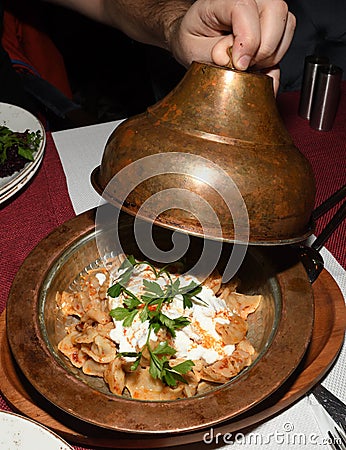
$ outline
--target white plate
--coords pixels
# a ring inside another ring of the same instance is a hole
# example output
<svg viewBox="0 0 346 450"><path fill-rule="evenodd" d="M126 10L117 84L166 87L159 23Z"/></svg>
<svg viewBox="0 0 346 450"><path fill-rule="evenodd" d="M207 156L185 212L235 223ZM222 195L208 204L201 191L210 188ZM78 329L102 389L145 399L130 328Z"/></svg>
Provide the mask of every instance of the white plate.
<svg viewBox="0 0 346 450"><path fill-rule="evenodd" d="M33 448L36 450L74 450L69 444L52 431L36 422L20 415L5 411L0 411L0 427L1 431L0 436L0 449L7 450L32 450Z"/></svg>
<svg viewBox="0 0 346 450"><path fill-rule="evenodd" d="M46 136L44 128L41 122L33 115L29 112L17 106L5 103L0 103L0 125L6 126L13 131L23 132L28 129L32 132L41 131L42 138L39 149L35 152L33 161L26 163L22 170L16 172L12 175L4 178L0 178L0 204L19 191L32 177L38 169L42 160L46 141Z"/></svg>

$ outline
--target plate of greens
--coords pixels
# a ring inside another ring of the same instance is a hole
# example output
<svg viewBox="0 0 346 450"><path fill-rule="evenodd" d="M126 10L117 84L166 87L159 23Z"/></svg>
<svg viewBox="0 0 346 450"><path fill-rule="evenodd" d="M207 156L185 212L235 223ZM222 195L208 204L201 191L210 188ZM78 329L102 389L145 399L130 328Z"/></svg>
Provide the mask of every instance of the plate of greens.
<svg viewBox="0 0 346 450"><path fill-rule="evenodd" d="M4 202L14 195L25 186L37 171L43 158L46 140L46 136L44 128L39 119L29 112L15 105L4 103L0 103L0 203Z"/></svg>

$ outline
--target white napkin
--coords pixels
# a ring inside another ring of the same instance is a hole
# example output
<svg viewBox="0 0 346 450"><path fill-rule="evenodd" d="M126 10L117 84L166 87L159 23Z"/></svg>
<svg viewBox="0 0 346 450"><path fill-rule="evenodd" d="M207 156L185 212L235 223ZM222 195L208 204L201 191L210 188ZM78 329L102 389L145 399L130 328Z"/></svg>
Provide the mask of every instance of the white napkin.
<svg viewBox="0 0 346 450"><path fill-rule="evenodd" d="M327 440L331 439L327 433L331 431L338 440L338 434L333 430L337 429L342 435L343 431L337 423L333 419L328 413L322 405L316 399L313 394L310 394L308 398L309 398L309 404L312 410L318 424L320 430L322 434Z"/></svg>
<svg viewBox="0 0 346 450"><path fill-rule="evenodd" d="M77 215L102 204L104 201L96 192L92 186L90 180L91 173L101 162L103 152L109 136L116 127L122 121L116 121L86 127L70 129L52 133L52 136L59 154L66 177L70 196L74 210Z"/></svg>

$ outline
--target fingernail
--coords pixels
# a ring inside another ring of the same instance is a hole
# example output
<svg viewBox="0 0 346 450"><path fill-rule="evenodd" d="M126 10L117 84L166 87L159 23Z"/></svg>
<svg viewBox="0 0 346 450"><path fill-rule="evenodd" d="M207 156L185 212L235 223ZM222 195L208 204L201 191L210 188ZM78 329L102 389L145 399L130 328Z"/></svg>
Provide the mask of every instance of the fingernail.
<svg viewBox="0 0 346 450"><path fill-rule="evenodd" d="M236 65L239 70L245 70L247 69L249 65L251 60L251 56L247 55L243 55L237 62Z"/></svg>

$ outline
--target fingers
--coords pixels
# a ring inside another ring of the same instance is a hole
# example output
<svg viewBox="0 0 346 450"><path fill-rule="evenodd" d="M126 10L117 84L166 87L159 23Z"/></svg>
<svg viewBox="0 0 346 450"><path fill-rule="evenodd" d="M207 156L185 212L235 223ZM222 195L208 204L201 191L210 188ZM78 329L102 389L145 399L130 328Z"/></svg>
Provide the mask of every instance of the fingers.
<svg viewBox="0 0 346 450"><path fill-rule="evenodd" d="M265 70L261 70L262 73L264 73L272 78L273 82L273 86L274 94L276 95L278 91L280 82L280 70L278 66L274 66L274 67Z"/></svg>
<svg viewBox="0 0 346 450"><path fill-rule="evenodd" d="M251 60L253 59L259 48L261 43L261 26L258 7L255 0L243 0L239 1L234 1L232 9L229 6L228 17L225 14L222 18L226 25L228 20L228 35L220 38L212 51L212 57L215 63L221 65L227 64L228 58L228 48L232 46L232 61L236 68L240 70L244 70L248 68ZM219 15L218 20L221 20Z"/></svg>
<svg viewBox="0 0 346 450"><path fill-rule="evenodd" d="M288 7L286 3L280 0L258 0L261 28L261 43L253 59L253 63L258 67L269 67L278 64L286 52L290 44L293 37L296 22L293 14L288 11Z"/></svg>
<svg viewBox="0 0 346 450"><path fill-rule="evenodd" d="M245 70L250 66L257 70L266 69L267 73L273 76L274 82L274 90L277 91L279 79L279 71L276 67L286 52L291 42L295 27L295 18L288 10L287 4L282 0L196 0L171 34L171 50L178 61L187 67L193 60L201 62L211 62L223 66L229 64L229 48L232 47L232 63L237 70Z"/></svg>
<svg viewBox="0 0 346 450"><path fill-rule="evenodd" d="M281 0L243 0L236 3L235 1L229 17L229 23L231 23L230 34L219 39L212 51L212 57L215 63L221 65L227 64L227 50L229 46L233 46L232 51L233 63L236 68L240 70L245 70L251 65L255 65L259 68L274 66L281 60L290 45L293 35L295 27L295 18L288 10L287 4Z"/></svg>

